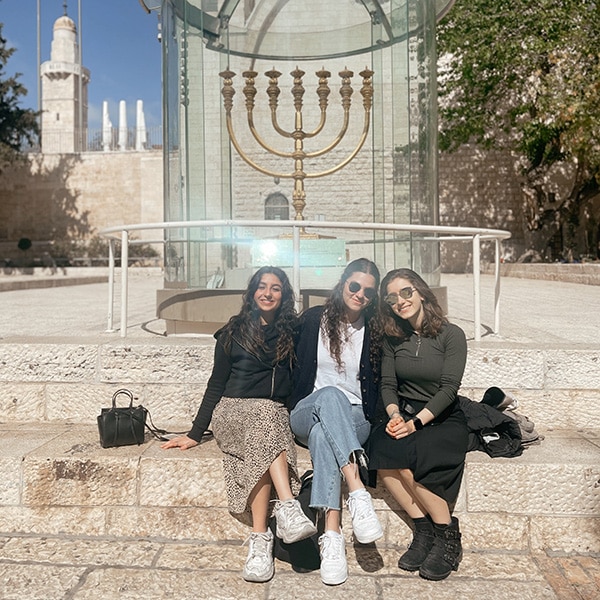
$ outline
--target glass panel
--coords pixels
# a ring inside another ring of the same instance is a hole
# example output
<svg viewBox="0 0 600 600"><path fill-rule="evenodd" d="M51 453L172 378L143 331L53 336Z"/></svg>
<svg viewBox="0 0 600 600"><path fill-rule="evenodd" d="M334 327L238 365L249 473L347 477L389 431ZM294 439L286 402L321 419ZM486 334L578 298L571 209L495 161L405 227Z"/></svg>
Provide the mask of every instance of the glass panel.
<svg viewBox="0 0 600 600"><path fill-rule="evenodd" d="M305 219L362 222L437 224L437 189L435 43L435 18L452 2L436 0L343 0L326 3L321 0L165 0L161 17L163 34L165 110L165 220L175 221L235 219L264 220L267 197L294 198L300 148L302 152L303 191L306 204L300 211ZM256 261L256 246L265 240L289 239L289 232L276 228L223 227L173 230L166 235L166 287L213 287L244 287ZM439 275L439 248L428 236L402 233L323 229L305 260L328 251L347 260L363 255L374 259L383 271L399 266L412 266L436 286ZM233 71L231 122L228 130L221 91L226 80L219 74ZM372 70L373 107L367 110L361 90L365 83L360 73L367 68ZM345 78L352 91L346 124L342 91ZM358 148L368 125L365 143L347 165L336 171ZM237 149L230 144L230 132L235 138ZM290 217L299 209L290 206Z"/></svg>

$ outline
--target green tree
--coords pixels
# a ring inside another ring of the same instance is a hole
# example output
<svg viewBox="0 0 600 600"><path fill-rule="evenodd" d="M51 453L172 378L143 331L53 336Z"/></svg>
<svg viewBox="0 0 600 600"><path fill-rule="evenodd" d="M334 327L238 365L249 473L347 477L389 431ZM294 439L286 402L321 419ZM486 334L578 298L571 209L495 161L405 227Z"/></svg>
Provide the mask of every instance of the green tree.
<svg viewBox="0 0 600 600"><path fill-rule="evenodd" d="M564 250L576 247L574 233L581 217L599 192L600 166L600 2L596 0L459 0L438 28L440 119L440 148L451 152L466 143L475 143L487 148L504 148L517 153L525 180L523 199L527 228L526 241L530 249L543 253L550 240L558 231L562 231ZM544 185L549 174L561 168L570 180L568 193L555 199Z"/></svg>
<svg viewBox="0 0 600 600"><path fill-rule="evenodd" d="M17 73L9 77L6 72L6 64L16 49L7 47L7 41L2 35L3 24L0 22L0 173L5 165L23 157L21 150L24 143L32 144L36 142L38 134L37 113L29 109L24 109L19 106L20 98L28 93L26 89L18 80L21 74Z"/></svg>

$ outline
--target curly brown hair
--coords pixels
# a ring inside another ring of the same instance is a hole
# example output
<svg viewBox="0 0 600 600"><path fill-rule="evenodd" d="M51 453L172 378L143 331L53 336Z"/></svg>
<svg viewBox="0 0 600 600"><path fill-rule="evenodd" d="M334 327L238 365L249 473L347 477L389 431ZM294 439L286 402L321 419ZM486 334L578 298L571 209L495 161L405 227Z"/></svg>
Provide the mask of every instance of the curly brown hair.
<svg viewBox="0 0 600 600"><path fill-rule="evenodd" d="M401 341L411 336L413 330L408 321L397 316L385 301L388 286L394 279L405 279L409 281L423 300L423 318L421 336L426 337L435 337L440 333L442 328L448 321L434 293L422 277L412 270L407 268L400 268L388 272L381 282L377 315L373 328L375 337L381 342L385 336Z"/></svg>
<svg viewBox="0 0 600 600"><path fill-rule="evenodd" d="M380 274L378 268L375 263L365 258L360 258L350 262L346 267L340 279L333 289L329 297L325 303L321 325L322 334L328 340L330 353L341 370L343 366L341 357L342 347L346 339L347 331L344 326L342 334L342 325L346 323L345 308L343 297L343 288L350 275L359 272L372 275L375 280L375 289L379 288ZM374 316L377 303L377 296L366 305L363 311L365 323L369 323Z"/></svg>
<svg viewBox="0 0 600 600"><path fill-rule="evenodd" d="M278 333L276 352L276 362L287 360L291 363L294 357L294 329L297 323L294 292L286 274L282 269L272 266L261 267L251 278L242 298L242 307L239 313L231 318L221 331L220 340L228 352L233 338L245 348L255 354L265 350L264 343L264 337L260 319L260 311L254 300L254 296L260 284L263 274L273 274L280 280L282 288L282 300L274 321L274 325Z"/></svg>

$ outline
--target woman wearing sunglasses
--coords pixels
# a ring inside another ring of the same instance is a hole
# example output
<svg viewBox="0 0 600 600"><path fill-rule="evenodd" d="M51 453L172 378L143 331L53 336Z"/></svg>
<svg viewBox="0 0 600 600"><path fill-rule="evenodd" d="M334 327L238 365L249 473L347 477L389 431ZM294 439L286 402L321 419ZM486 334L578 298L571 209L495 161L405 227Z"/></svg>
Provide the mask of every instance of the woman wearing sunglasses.
<svg viewBox="0 0 600 600"><path fill-rule="evenodd" d="M321 557L321 577L324 584L335 585L343 583L347 577L345 541L340 529L341 489L342 478L346 481L349 493L347 501L355 539L361 543L371 543L383 535L381 526L373 508L372 501L359 476L359 466L367 466L363 446L368 438L371 426L369 420L375 413L378 393L375 372L370 354L369 323L374 314L380 276L377 265L363 257L349 263L325 304L306 310L301 316L296 345L297 363L293 371L293 389L291 403L290 423L297 440L309 448L313 464L313 477L310 506L325 512L325 530L319 541Z"/></svg>
<svg viewBox="0 0 600 600"><path fill-rule="evenodd" d="M413 522L413 539L409 549L399 558L398 567L408 571L418 571L424 579L441 580L458 568L462 553L458 520L450 513L460 488L468 440L466 421L459 407L457 396L466 362L467 350L465 335L459 327L448 322L432 290L418 274L409 269L396 269L387 274L381 282L379 312L373 338L382 341L381 378L381 406L368 445L371 469L377 469L378 476Z"/></svg>

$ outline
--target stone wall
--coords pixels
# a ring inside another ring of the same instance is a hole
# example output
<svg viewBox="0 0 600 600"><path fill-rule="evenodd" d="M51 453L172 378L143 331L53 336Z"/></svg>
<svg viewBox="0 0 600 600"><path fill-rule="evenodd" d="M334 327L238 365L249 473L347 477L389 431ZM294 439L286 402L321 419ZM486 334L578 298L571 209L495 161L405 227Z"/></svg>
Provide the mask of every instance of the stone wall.
<svg viewBox="0 0 600 600"><path fill-rule="evenodd" d="M515 171L515 157L508 152L486 151L470 146L464 146L453 154L441 153L439 159L439 186L440 220L441 225L503 229L511 232L511 238L502 244L502 258L507 261L516 260L525 250L523 233L525 226L522 205L521 178ZM443 242L441 246L443 270L447 272L463 272L472 265L472 248L470 242ZM482 259L492 261L494 257L494 244L483 242L482 247Z"/></svg>
<svg viewBox="0 0 600 600"><path fill-rule="evenodd" d="M50 338L47 343L1 343L0 400L0 422L52 422L93 423L101 407L108 406L112 393L120 387L128 387L150 411L158 426L189 424L195 414L212 369L214 342L211 338L200 338L193 342L180 338L169 338L156 343L57 343ZM478 401L491 383L517 395L525 413L541 428L554 428L558 422L562 428L593 428L600 420L600 349L584 347L548 347L543 349L506 343L487 347L476 345L470 348L463 383L463 394Z"/></svg>
<svg viewBox="0 0 600 600"><path fill-rule="evenodd" d="M14 258L18 253L16 241L24 237L31 239L36 244L57 240L88 238L103 228L120 224L163 221L162 151L135 152L87 153L67 155L30 155L27 164L13 167L0 174L0 242L3 253L2 258ZM156 239L161 234L152 230L135 236L144 239Z"/></svg>
<svg viewBox="0 0 600 600"><path fill-rule="evenodd" d="M163 221L163 164L161 151L143 152L103 152L66 155L31 155L28 166L12 168L0 174L0 246L5 257L16 251L16 240L26 236L35 242L89 236L105 227L129 223ZM512 154L495 151L484 152L474 147L464 147L455 153L439 155L440 225L489 227L509 230L513 236L502 245L503 260L513 262L525 250L521 184ZM329 178L328 193L312 196L305 215L312 219L370 221L371 217L370 191L362 174L369 166L368 153L362 153L352 165ZM276 183L248 167L236 158L238 176L234 183L234 218L263 219L265 197L279 191L291 201L291 184L286 181ZM442 242L442 269L447 272L465 272L471 269L471 244L464 242ZM482 260L493 260L493 244L484 242L482 246ZM160 236L158 231L139 233L141 239L155 239ZM308 182L307 193L311 192L313 182Z"/></svg>

